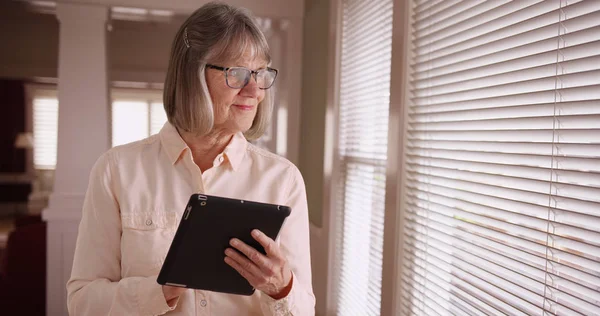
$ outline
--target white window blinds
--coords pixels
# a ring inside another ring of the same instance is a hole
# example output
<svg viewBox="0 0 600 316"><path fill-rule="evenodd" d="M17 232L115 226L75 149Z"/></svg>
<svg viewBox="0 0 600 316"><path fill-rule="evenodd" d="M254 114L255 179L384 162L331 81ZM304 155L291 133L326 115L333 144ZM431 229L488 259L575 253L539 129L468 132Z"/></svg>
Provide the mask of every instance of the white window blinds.
<svg viewBox="0 0 600 316"><path fill-rule="evenodd" d="M412 28L411 96L406 151L405 214L403 244L405 256L401 289L404 300L400 304L400 315L600 315L600 1L434 1L414 1Z"/></svg>
<svg viewBox="0 0 600 316"><path fill-rule="evenodd" d="M392 0L343 0L342 5L342 24L338 136L339 156L338 195L336 199L338 207L336 221L340 224L336 238L336 259L338 268L336 302L339 315L357 315L364 316L380 314L384 209L385 195L385 170L386 166L391 54L392 12Z"/></svg>
<svg viewBox="0 0 600 316"><path fill-rule="evenodd" d="M57 149L58 107L58 101L56 97L39 97L33 96L33 118L34 154L34 165L36 169L54 169L56 165Z"/></svg>

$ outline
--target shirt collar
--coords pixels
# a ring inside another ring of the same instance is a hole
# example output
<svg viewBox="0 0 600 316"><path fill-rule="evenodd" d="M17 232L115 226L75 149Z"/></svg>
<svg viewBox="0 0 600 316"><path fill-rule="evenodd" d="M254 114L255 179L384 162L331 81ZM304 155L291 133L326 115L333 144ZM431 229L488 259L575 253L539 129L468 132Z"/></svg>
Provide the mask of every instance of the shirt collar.
<svg viewBox="0 0 600 316"><path fill-rule="evenodd" d="M177 162L181 154L184 150L188 148L187 144L184 141L179 134L177 130L170 122L166 122L162 128L159 133L161 143L167 154L171 163L174 164Z"/></svg>
<svg viewBox="0 0 600 316"><path fill-rule="evenodd" d="M171 163L174 164L179 160L182 152L189 148L183 139L182 139L177 130L171 123L167 121L159 133L162 146L164 147ZM224 150L223 152L230 164L233 170L237 170L245 154L247 146L247 141L242 132L237 132L232 138L230 142Z"/></svg>

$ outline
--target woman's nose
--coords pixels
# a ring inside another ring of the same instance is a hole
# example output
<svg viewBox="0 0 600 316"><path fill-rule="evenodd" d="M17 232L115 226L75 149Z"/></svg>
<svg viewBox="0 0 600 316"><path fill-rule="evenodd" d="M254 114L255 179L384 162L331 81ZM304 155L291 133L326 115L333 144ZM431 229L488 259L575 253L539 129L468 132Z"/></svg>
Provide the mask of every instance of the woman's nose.
<svg viewBox="0 0 600 316"><path fill-rule="evenodd" d="M241 95L248 97L257 97L260 92L255 76L251 76L251 77L248 83L240 92Z"/></svg>

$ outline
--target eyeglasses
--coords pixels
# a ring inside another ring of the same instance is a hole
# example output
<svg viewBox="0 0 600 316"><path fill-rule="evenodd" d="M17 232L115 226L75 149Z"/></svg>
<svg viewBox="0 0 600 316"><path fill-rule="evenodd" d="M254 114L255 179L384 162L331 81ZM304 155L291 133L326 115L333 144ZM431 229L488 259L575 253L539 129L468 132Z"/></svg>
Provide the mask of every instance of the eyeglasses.
<svg viewBox="0 0 600 316"><path fill-rule="evenodd" d="M243 89L249 82L253 74L258 87L263 90L269 89L274 83L278 73L278 69L266 68L254 71L244 67L223 67L207 64L205 67L223 71L225 75L227 85L231 88L236 89Z"/></svg>

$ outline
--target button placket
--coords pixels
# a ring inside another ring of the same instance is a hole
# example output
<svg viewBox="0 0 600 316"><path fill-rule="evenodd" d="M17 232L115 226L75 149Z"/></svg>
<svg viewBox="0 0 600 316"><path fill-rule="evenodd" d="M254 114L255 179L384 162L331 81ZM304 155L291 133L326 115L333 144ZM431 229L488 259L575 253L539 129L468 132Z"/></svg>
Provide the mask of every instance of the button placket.
<svg viewBox="0 0 600 316"><path fill-rule="evenodd" d="M198 166L194 163L193 158L193 157L190 150L188 150L186 159L185 159L184 163L187 168L190 172L192 176L192 180L197 188L195 190L199 193L204 193L205 190L203 180L203 174Z"/></svg>
<svg viewBox="0 0 600 316"><path fill-rule="evenodd" d="M208 306L209 302L209 300L205 292L203 291L196 291L196 302L197 316L206 316L211 314Z"/></svg>

